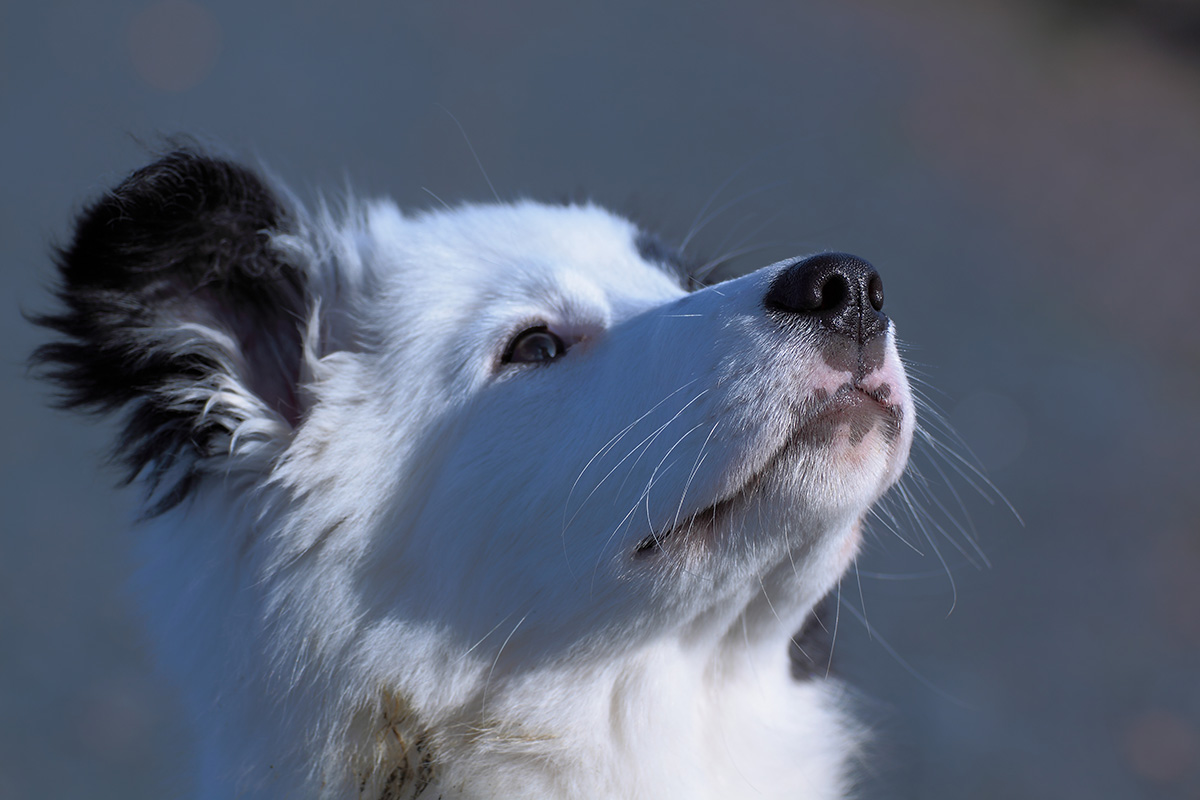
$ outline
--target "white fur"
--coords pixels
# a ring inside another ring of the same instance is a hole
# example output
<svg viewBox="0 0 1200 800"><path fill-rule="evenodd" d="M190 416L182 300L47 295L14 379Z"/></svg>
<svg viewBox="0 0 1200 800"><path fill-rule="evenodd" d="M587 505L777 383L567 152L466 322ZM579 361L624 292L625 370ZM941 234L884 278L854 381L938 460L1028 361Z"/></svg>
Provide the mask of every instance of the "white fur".
<svg viewBox="0 0 1200 800"><path fill-rule="evenodd" d="M763 295L782 264L689 295L663 270L638 257L633 225L593 206L477 205L409 217L385 201L336 217L324 212L274 242L278 253L305 272L318 305L305 326L301 422L294 427L255 398L235 352L226 385L191 387L238 411L228 455L209 461L192 498L143 526L141 587L164 662L179 675L199 730L201 798L400 798L428 782L423 798L831 798L844 796L857 735L840 713L836 683L790 678L787 645L815 602L833 587L855 555L863 515L903 470L914 423L910 395L889 330L886 363L866 380L888 384L903 421L901 436L795 446L764 475L757 493L711 530L678 537L650 559L632 557L638 541L740 490L794 434L797 408L818 389L834 390L848 378L824 364L810 335L784 329L763 312ZM501 365L503 347L517 332L544 323L572 346L565 357L545 365ZM187 322L187 333L230 349L211 328Z"/></svg>

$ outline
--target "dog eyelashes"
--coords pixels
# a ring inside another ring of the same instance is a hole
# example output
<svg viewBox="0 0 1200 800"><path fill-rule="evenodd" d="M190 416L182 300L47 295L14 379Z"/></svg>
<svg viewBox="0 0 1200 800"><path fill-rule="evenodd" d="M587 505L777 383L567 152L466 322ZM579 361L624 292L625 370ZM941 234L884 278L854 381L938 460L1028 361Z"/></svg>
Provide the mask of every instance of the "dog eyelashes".
<svg viewBox="0 0 1200 800"><path fill-rule="evenodd" d="M537 363L553 361L566 353L568 347L561 338L542 325L527 329L516 335L508 345L502 358L502 363Z"/></svg>

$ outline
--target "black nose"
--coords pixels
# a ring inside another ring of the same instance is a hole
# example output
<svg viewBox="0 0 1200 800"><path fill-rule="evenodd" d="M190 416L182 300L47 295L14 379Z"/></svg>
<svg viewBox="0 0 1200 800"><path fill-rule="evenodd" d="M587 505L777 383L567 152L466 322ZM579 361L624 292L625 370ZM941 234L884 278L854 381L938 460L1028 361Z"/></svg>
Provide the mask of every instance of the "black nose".
<svg viewBox="0 0 1200 800"><path fill-rule="evenodd" d="M843 253L823 253L803 259L787 267L774 279L764 299L764 304L768 310L812 319L833 332L863 345L886 332L889 319L882 312L884 298L881 278L873 266L858 257Z"/></svg>

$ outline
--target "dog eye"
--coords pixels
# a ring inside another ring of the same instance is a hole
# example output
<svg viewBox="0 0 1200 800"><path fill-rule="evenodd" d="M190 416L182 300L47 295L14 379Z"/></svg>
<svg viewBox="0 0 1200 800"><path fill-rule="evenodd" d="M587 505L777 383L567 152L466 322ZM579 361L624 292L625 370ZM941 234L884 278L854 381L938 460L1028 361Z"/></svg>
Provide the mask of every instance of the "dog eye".
<svg viewBox="0 0 1200 800"><path fill-rule="evenodd" d="M551 361L565 354L567 348L559 337L542 326L528 329L520 333L510 342L502 359L502 363L534 363Z"/></svg>

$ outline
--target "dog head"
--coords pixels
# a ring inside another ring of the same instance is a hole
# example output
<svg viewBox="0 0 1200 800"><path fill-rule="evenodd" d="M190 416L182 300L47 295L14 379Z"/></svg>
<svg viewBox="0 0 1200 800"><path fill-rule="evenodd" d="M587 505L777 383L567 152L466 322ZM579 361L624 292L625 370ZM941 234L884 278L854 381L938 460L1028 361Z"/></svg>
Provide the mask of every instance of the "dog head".
<svg viewBox="0 0 1200 800"><path fill-rule="evenodd" d="M593 206L509 205L471 206L406 218L386 203L368 208L356 236L375 285L349 312L373 346L359 349L353 378L333 374L304 413L315 425L299 432L284 470L299 486L319 471L330 449L346 448L339 497L358 498L357 475L391 469L391 483L371 508L383 518L373 525L374 562L394 571L382 608L395 603L433 617L462 613L455 623L476 640L508 615L527 620L523 642L552 627L551 646L614 623L628 628L645 620L652 636L702 617L720 621L775 568L786 563L802 595L781 604L805 606L827 591L853 555L860 518L902 469L912 429L911 401L882 304L882 284L872 267L852 257L829 254L775 265L743 278L688 294L672 264L648 261L636 227ZM322 391L365 393L357 409L322 399ZM354 467L360 436L387 448Z"/></svg>
<svg viewBox="0 0 1200 800"><path fill-rule="evenodd" d="M875 269L856 257L831 253L776 263L738 279L692 291L676 257L629 222L591 205L471 205L407 216L385 201L311 216L289 206L255 174L224 161L181 150L142 170L86 211L61 259L63 312L41 320L64 337L39 351L72 406L127 413L119 448L131 476L148 486L150 577L164 637L179 636L180 621L209 614L179 589L180 582L217 581L228 605L244 608L238 648L259 648L294 676L334 671L354 687L389 685L427 716L459 702L467 685L497 686L531 666L587 654L620 654L666 638L711 652L763 642L780 649L814 603L836 583L856 552L864 515L903 470L913 432L913 406Z"/></svg>

